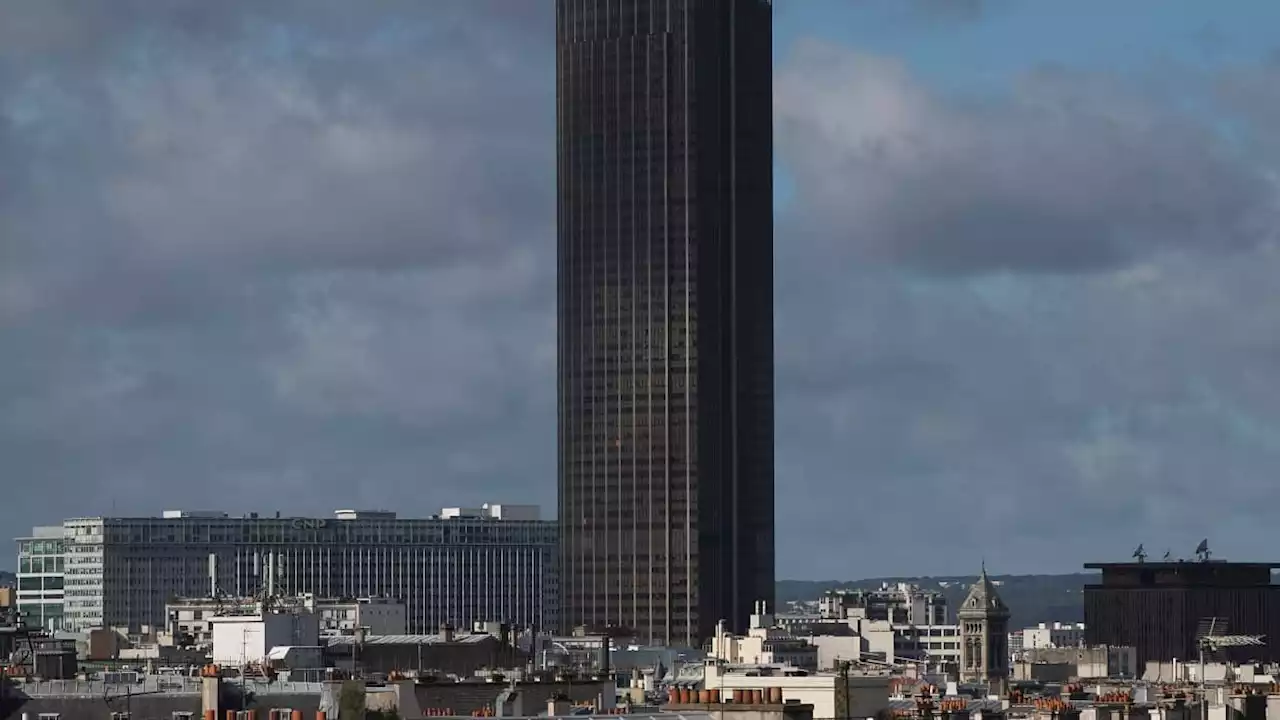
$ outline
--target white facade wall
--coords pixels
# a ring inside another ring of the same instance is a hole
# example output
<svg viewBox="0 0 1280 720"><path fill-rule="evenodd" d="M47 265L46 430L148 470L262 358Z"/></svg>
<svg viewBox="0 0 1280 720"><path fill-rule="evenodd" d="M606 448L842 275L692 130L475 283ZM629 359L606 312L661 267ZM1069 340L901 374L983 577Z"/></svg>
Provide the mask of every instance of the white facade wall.
<svg viewBox="0 0 1280 720"><path fill-rule="evenodd" d="M312 613L268 613L262 615L217 617L212 620L213 642L212 657L215 664L237 667L247 663L266 662L268 654L272 648L298 646L313 647L319 644L317 618Z"/></svg>
<svg viewBox="0 0 1280 720"><path fill-rule="evenodd" d="M106 555L104 533L104 522L102 518L78 518L64 521L65 563L65 612L64 619L67 629L80 631L106 626L106 607L109 602L119 605L129 601L125 588L115 587L108 589L106 585Z"/></svg>
<svg viewBox="0 0 1280 720"><path fill-rule="evenodd" d="M1021 650L1043 648L1056 648L1079 647L1084 644L1085 625L1081 623L1055 623L1050 624L1042 623L1034 628L1026 628L1021 631L1022 635Z"/></svg>
<svg viewBox="0 0 1280 720"><path fill-rule="evenodd" d="M960 626L955 624L923 626L903 625L894 627L897 654L903 657L913 657L917 659L926 659L933 663L959 663L961 654L960 639Z"/></svg>
<svg viewBox="0 0 1280 720"><path fill-rule="evenodd" d="M861 648L864 656L880 657L886 662L897 663L914 660L938 663L958 662L960 655L960 627L954 624L932 625L893 624L886 621L852 620L848 623L862 639ZM840 645L841 652L852 648L851 644ZM855 659L841 656L841 659Z"/></svg>
<svg viewBox="0 0 1280 720"><path fill-rule="evenodd" d="M819 671L828 671L836 669L841 661L856 661L861 659L869 653L867 641L863 637L856 635L819 635L810 637L810 642L817 647L817 667Z"/></svg>

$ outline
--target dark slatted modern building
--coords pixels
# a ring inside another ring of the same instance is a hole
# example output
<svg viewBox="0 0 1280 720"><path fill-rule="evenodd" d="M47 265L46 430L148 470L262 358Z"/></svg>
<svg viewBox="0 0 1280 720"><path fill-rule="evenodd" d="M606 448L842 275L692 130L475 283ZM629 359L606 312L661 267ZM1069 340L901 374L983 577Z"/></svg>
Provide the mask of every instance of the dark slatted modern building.
<svg viewBox="0 0 1280 720"><path fill-rule="evenodd" d="M755 602L774 599L774 501L772 125L772 9L768 0L557 0L557 73L559 518L561 523L562 616L567 627L614 628L648 642L698 645L723 618L731 628L744 629Z"/></svg>
<svg viewBox="0 0 1280 720"><path fill-rule="evenodd" d="M1084 585L1085 640L1088 645L1135 646L1139 665L1149 661L1195 660L1198 656L1197 634L1210 618L1217 618L1215 634L1264 636L1265 646L1236 649L1241 658L1267 662L1280 660L1280 587L1271 583L1271 571L1280 564L1210 561L1087 563L1084 568L1101 571L1100 582Z"/></svg>

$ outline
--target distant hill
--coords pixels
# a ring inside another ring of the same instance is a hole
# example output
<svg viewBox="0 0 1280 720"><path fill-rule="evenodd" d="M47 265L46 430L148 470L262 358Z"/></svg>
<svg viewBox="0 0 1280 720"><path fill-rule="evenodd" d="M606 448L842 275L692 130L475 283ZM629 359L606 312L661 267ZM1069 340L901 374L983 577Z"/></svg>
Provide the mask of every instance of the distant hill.
<svg viewBox="0 0 1280 720"><path fill-rule="evenodd" d="M15 586L17 578L15 574L5 571L0 571L0 587Z"/></svg>
<svg viewBox="0 0 1280 720"><path fill-rule="evenodd" d="M1063 575L1026 575L992 576L992 580L997 583L1000 594L1011 611L1010 629L1033 627L1040 622L1083 622L1082 585L1097 581L1097 574L1067 574ZM875 578L849 582L831 581L804 581L784 580L777 583L777 601L780 607L789 602L815 600L826 590L839 588L856 589L875 589L886 583L908 582L929 590L939 590L944 594L953 613L959 606L976 578L972 576L951 576L953 577Z"/></svg>

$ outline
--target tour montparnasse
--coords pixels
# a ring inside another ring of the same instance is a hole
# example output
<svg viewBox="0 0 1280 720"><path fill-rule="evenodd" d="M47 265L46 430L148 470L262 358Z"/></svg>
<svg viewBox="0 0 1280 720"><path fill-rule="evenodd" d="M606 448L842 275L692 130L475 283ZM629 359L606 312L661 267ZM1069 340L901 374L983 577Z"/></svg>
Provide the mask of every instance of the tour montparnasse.
<svg viewBox="0 0 1280 720"><path fill-rule="evenodd" d="M741 632L757 601L773 602L775 574L774 475L772 91L772 8L767 0L626 0L557 0L558 341L559 499L563 625L626 629L643 641L697 646L721 620Z"/></svg>

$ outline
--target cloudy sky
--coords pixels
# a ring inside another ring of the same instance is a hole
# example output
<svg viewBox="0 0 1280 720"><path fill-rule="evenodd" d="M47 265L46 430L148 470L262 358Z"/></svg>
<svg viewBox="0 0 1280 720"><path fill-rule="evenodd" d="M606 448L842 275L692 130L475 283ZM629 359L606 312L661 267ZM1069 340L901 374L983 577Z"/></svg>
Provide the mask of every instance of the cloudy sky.
<svg viewBox="0 0 1280 720"><path fill-rule="evenodd" d="M500 501L554 505L553 5L546 0L0 0L0 533L75 515L148 514L175 507L319 513L355 505L424 515L443 505ZM778 470L780 566L797 579L974 571L981 558L997 572L1072 571L1086 560L1124 559L1136 544L1187 555L1205 535L1222 556L1271 560L1280 442L1280 273L1275 172L1280 150L1280 16L1275 0L1234 0L1230 14L1201 1L776 0Z"/></svg>

